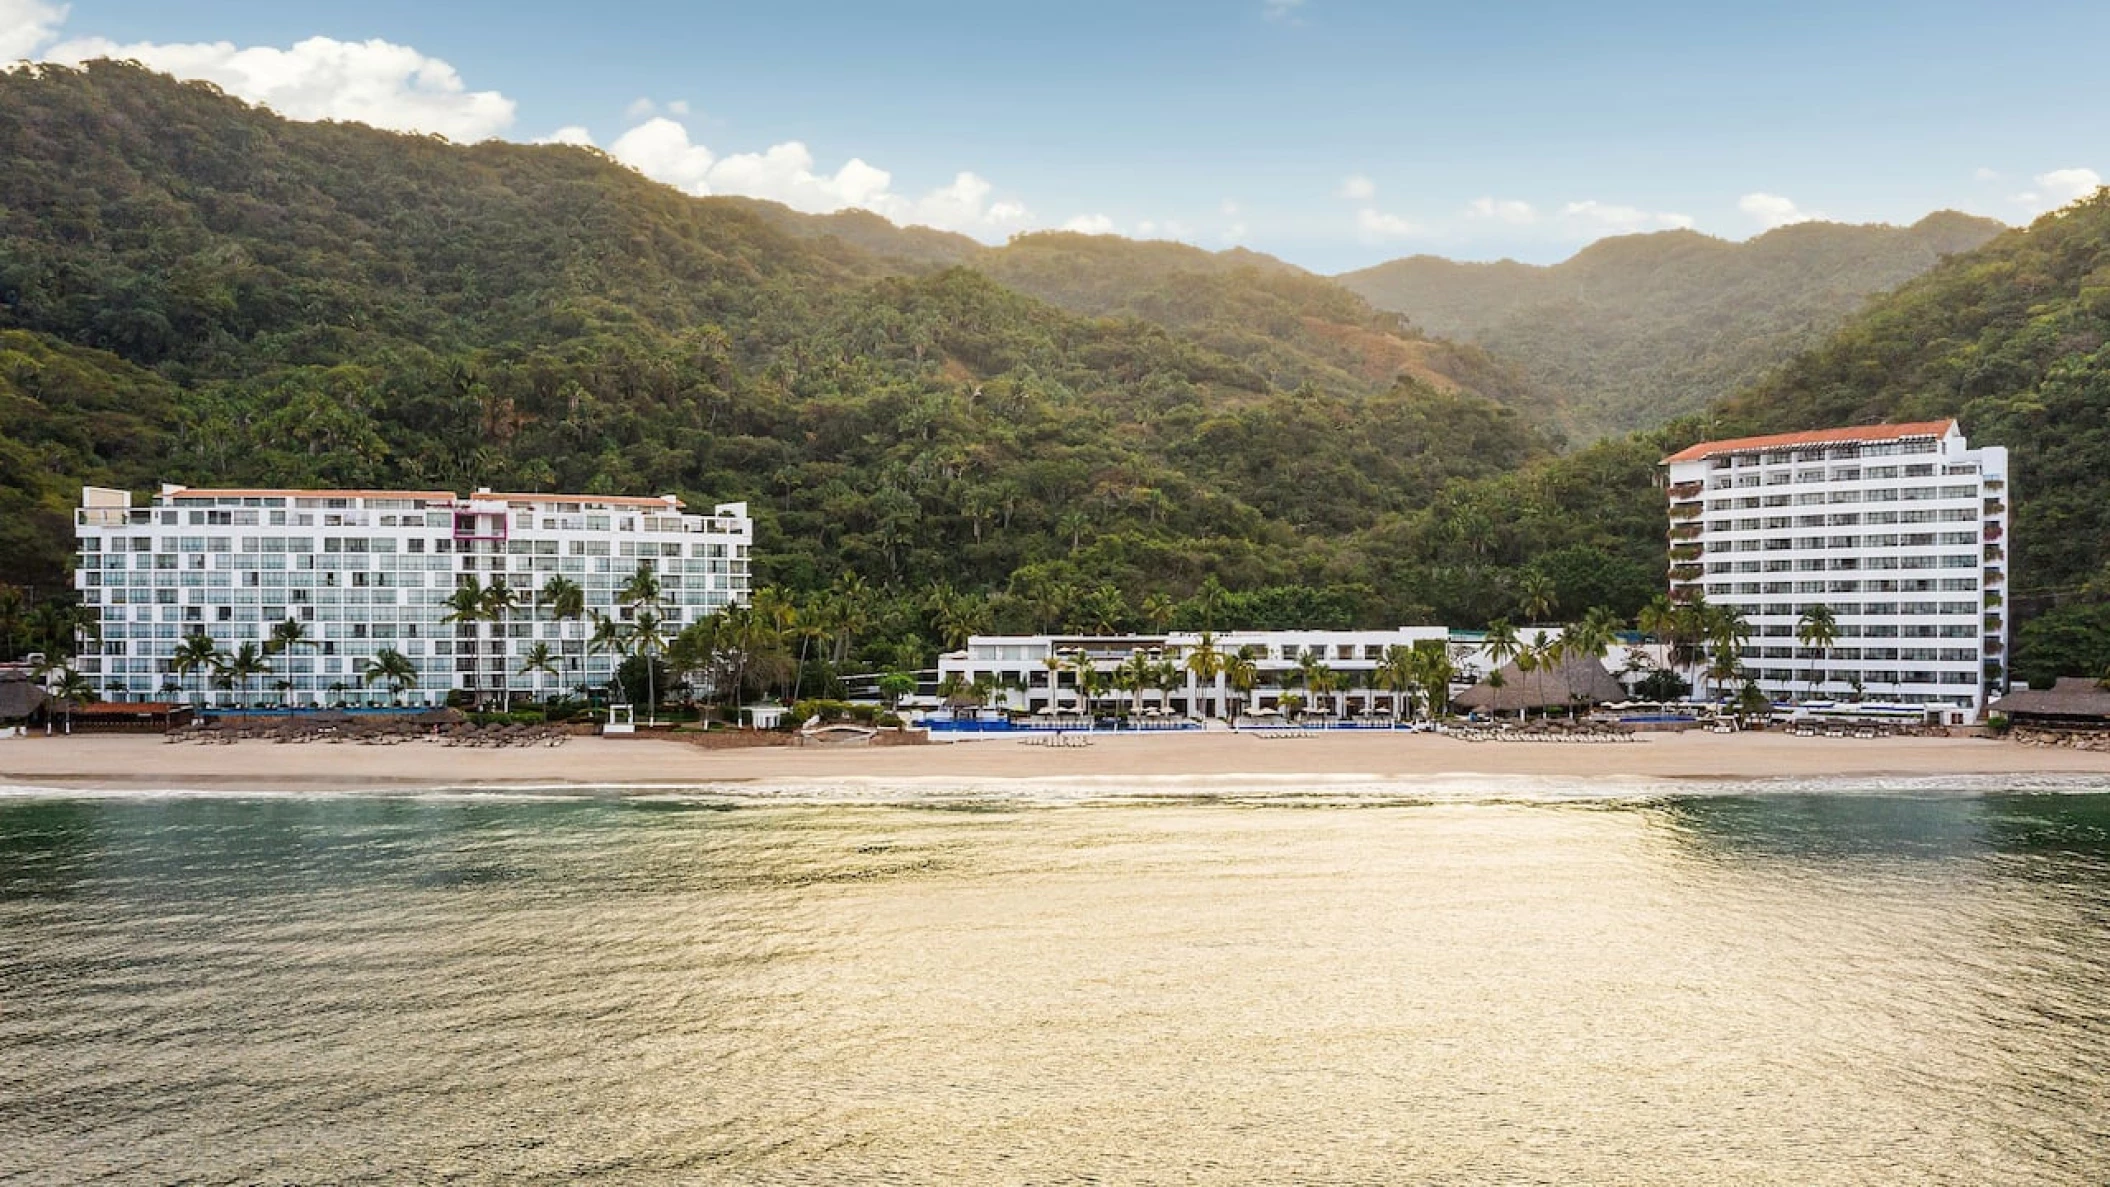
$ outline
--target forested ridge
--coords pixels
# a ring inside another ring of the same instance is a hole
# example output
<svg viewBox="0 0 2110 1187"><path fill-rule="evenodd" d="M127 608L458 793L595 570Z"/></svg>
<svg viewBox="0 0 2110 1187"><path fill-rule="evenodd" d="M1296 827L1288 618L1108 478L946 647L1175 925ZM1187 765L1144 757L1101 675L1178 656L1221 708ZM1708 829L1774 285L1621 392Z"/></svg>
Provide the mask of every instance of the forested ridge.
<svg viewBox="0 0 2110 1187"><path fill-rule="evenodd" d="M2021 630L2015 672L2037 684L2056 674L2110 674L2110 190L2095 195L1953 259L1875 301L1820 346L1717 407L1713 427L1723 433L1783 431L1804 426L1958 417L1975 444L2002 445L2012 450L2014 588L2010 597Z"/></svg>
<svg viewBox="0 0 2110 1187"><path fill-rule="evenodd" d="M1578 437L1646 429L1692 413L1760 379L1773 367L1821 343L1868 299L1928 270L1946 256L1976 248L2004 229L1995 220L1939 211L1908 227L1810 222L1782 227L1739 244L1685 229L1603 239L1550 268L1513 262L1463 263L1425 255L1396 260L1336 278L1381 308L1400 312L1431 333L1476 343L1513 370L1518 400L1530 400L1529 390L1543 391Z"/></svg>
<svg viewBox="0 0 2110 1187"><path fill-rule="evenodd" d="M81 482L147 489L160 482L674 492L697 504L747 498L758 516L758 578L796 604L857 591L862 629L844 661L861 669L918 665L966 631L1485 622L1573 614L1601 604L1630 617L1664 587L1664 523L1657 460L1699 437L1956 414L1976 441L2015 450L2018 674L2110 666L2110 377L2110 207L2101 196L1939 263L1743 393L1697 415L1567 452L1497 364L1476 383L1369 368L1370 341L1333 342L1347 330L1424 348L1470 373L1472 357L1268 257L1062 234L1027 236L1000 250L844 214L813 219L745 200L689 198L581 149L491 143L467 147L348 125L292 123L198 85L108 63L0 75L0 584L62 587Z"/></svg>
<svg viewBox="0 0 2110 1187"><path fill-rule="evenodd" d="M1258 625L1480 620L1512 608L1523 561L1563 547L1573 598L1638 605L1661 575L1644 495L1628 517L1583 521L1518 475L1556 445L1519 410L1454 385L1352 370L1354 352L1311 350L1311 326L1338 315L1401 342L1411 334L1339 291L1256 259L1224 261L1229 279L1180 308L1154 307L1168 269L1146 265L1152 288L1084 295L1105 317L1046 303L979 270L929 259L909 270L834 233L790 235L743 201L686 197L581 149L490 143L466 147L347 125L298 123L129 65L0 74L0 564L15 584L62 584L78 484L231 483L672 492L699 503L748 498L759 516L758 580L806 597L855 577L875 592L868 663L925 660L942 635L933 605L957 627L1135 627L1207 612ZM1246 270L1281 272L1285 288L1245 291ZM1019 269L1064 272L1031 244ZM1110 244L1057 237L1062 252L1111 250ZM1238 322L1261 305L1280 316Z"/></svg>

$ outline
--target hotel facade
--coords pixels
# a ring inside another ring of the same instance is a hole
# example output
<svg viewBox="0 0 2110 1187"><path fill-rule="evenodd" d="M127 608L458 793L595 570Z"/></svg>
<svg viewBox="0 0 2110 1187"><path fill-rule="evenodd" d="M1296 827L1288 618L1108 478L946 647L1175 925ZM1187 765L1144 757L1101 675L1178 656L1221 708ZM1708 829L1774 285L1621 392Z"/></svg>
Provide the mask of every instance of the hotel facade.
<svg viewBox="0 0 2110 1187"><path fill-rule="evenodd" d="M1378 687L1377 673L1389 648L1433 644L1444 645L1455 669L1452 693L1470 686L1492 669L1481 632L1433 626L1367 630L1265 630L1220 632L1208 637L1212 648L1225 657L1245 651L1252 657L1256 680L1250 691L1233 690L1222 675L1204 683L1187 667L1188 659L1205 637L1198 631L1149 635L972 636L964 649L940 655L939 680L954 677L970 685L980 677L995 682L990 707L1040 714L1080 711L1075 667L1083 656L1105 677L1140 658L1172 679L1135 693L1110 689L1097 700L1100 707L1118 701L1179 718L1225 717L1234 708L1247 712L1279 709L1285 696L1296 695L1308 711L1344 716L1381 715L1393 708L1395 693ZM1316 696L1303 684L1307 664L1322 664L1333 677L1333 691ZM1631 653L1648 649L1622 643L1614 645L1604 662L1614 673L1631 663ZM1561 627L1520 629L1526 643L1560 638Z"/></svg>
<svg viewBox="0 0 2110 1187"><path fill-rule="evenodd" d="M667 634L749 596L752 525L745 503L718 504L710 515L686 514L679 499L479 492L246 489L211 490L165 485L147 507L133 507L130 492L88 487L76 516L78 593L100 616L100 638L83 641L78 670L104 701L193 700L209 705L444 704L450 693L551 695L607 685L621 656L589 646L592 614L629 622L634 612L618 596L641 567L656 574L661 590L658 608ZM171 665L176 649L190 635L204 633L224 652L270 641L274 626L290 619L302 625L305 641L270 657L272 670L240 688L221 689L199 674L179 675ZM483 587L502 580L520 603L498 621L448 622L447 598L472 579ZM386 682L367 682L368 663L384 650L399 652L416 668L416 683L392 698ZM579 586L587 614L559 619L540 593L553 576ZM554 672L522 672L523 660L537 643L547 644Z"/></svg>
<svg viewBox="0 0 2110 1187"><path fill-rule="evenodd" d="M1974 719L2005 686L2009 642L2007 529L2012 495L2004 447L1971 448L1955 420L1774 435L1700 443L1667 458L1671 597L1682 602L1699 598L1740 611L1753 631L1743 656L1749 675L1776 700L1861 696L1943 709L1951 721ZM1803 646L1796 637L1804 615L1821 605L1836 619L1836 641L1828 649Z"/></svg>

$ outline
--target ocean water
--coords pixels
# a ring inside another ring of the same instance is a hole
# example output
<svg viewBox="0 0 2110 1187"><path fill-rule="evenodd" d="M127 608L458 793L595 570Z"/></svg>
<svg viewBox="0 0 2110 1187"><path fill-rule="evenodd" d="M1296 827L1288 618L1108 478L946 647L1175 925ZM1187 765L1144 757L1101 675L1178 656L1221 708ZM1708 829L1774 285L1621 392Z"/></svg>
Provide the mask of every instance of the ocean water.
<svg viewBox="0 0 2110 1187"><path fill-rule="evenodd" d="M917 800L706 796L0 796L0 1183L544 1183L2099 1184L2110 1182L2110 794L1918 787L1520 796L1499 788L1426 797L1335 788L1015 798L964 788Z"/></svg>

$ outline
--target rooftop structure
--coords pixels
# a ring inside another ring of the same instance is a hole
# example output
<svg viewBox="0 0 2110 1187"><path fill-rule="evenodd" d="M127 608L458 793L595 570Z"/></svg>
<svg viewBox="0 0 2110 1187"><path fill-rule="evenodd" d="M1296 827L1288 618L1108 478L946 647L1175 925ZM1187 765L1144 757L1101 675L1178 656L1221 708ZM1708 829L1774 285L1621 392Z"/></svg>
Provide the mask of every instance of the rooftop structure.
<svg viewBox="0 0 2110 1187"><path fill-rule="evenodd" d="M129 492L87 487L75 521L80 552L75 579L84 603L100 610L101 638L84 641L78 667L103 700L114 701L186 699L205 704L443 703L449 691L549 693L606 685L621 656L588 646L591 614L628 622L638 610L617 595L641 568L658 576L658 610L668 633L748 596L752 526L745 503L720 504L708 515L687 514L677 497L383 490L207 489L165 485L148 506L134 506ZM175 650L188 635L208 635L223 652L270 641L274 625L298 622L305 640L272 657L272 670L233 688L213 688L204 673L176 672ZM508 587L519 605L488 620L452 622L446 603L459 584ZM386 681L368 681L369 661L385 649L403 654L415 668L417 682L396 694ZM580 587L582 613L565 616L542 595L556 577ZM522 663L537 643L548 646L554 671L522 671Z"/></svg>
<svg viewBox="0 0 2110 1187"><path fill-rule="evenodd" d="M1975 717L2004 685L2009 621L2003 604L2007 587L2008 459L2003 447L1971 448L1955 420L1817 430L1701 443L1664 458L1669 483L1670 595L1681 602L1700 598L1741 612L1753 633L1743 657L1748 674L1774 699L1837 696L1854 687L1887 700L1945 708L1952 721ZM1819 606L1831 611L1837 636L1828 647L1798 641L1804 617Z"/></svg>

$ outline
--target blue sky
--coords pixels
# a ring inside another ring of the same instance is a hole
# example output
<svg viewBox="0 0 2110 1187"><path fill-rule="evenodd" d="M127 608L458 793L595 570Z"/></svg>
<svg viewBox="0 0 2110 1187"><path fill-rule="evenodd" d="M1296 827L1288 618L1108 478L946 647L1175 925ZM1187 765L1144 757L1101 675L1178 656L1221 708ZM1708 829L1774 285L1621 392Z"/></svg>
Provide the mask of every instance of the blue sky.
<svg viewBox="0 0 2110 1187"><path fill-rule="evenodd" d="M752 192L816 210L850 203L996 240L1020 229L1066 225L1252 247L1328 272L1414 253L1553 261L1602 234L1686 225L1735 239L1801 216L1903 223L1945 206L2021 221L2088 189L2104 162L2110 111L2097 55L2110 40L2110 4L1814 4L1388 4L1336 0L1226 0L1062 5L604 2L600 5L386 0L331 5L251 0L0 0L0 54L71 60L115 49L302 116L336 115L472 138L588 140L644 172L697 192Z"/></svg>

